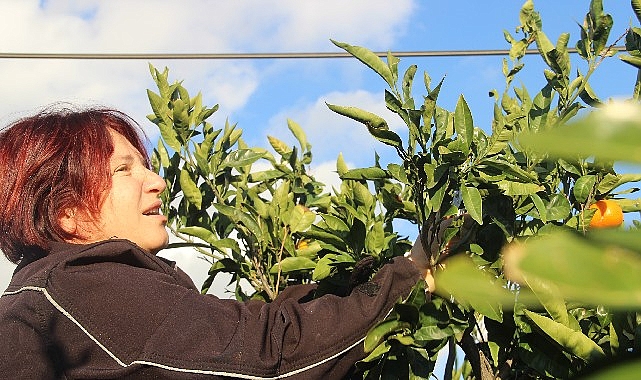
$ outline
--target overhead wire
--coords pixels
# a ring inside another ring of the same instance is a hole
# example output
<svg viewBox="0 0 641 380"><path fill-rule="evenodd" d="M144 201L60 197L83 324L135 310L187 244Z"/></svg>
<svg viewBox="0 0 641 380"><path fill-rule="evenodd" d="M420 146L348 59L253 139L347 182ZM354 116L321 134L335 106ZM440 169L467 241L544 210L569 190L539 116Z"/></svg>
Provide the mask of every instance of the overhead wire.
<svg viewBox="0 0 641 380"><path fill-rule="evenodd" d="M153 60L161 59L178 60L231 60L254 59L315 59L338 58L349 58L353 56L346 52L303 52L239 53L40 53L0 52L0 59L48 59L81 60ZM390 54L396 57L451 57L474 56L496 56L509 55L510 51L505 49L498 49L494 50L451 50L417 51L373 52L380 57L385 57ZM615 51L626 51L624 46L614 46L609 49ZM527 49L524 54L539 54L538 49ZM568 48L568 53L577 53L577 48Z"/></svg>

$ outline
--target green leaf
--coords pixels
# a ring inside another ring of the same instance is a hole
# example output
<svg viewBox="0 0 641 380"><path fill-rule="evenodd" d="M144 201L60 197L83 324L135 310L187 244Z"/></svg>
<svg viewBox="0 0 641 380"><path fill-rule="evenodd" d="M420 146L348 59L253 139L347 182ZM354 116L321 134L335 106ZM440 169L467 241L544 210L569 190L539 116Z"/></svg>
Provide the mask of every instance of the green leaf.
<svg viewBox="0 0 641 380"><path fill-rule="evenodd" d="M584 88L579 94L580 98L587 104L591 106L596 107L602 104L602 103L592 89L588 82L585 82L585 84Z"/></svg>
<svg viewBox="0 0 641 380"><path fill-rule="evenodd" d="M172 124L168 124L163 121L159 121L157 125L159 129L162 140L172 149L177 152L181 151L182 144L178 139L178 135L174 129L173 130Z"/></svg>
<svg viewBox="0 0 641 380"><path fill-rule="evenodd" d="M250 215L245 213L240 209L222 204L214 203L214 207L220 212L228 217L237 224L240 224L246 227L253 236L257 239L261 239L262 235L261 229L257 221Z"/></svg>
<svg viewBox="0 0 641 380"><path fill-rule="evenodd" d="M325 245L327 247L333 247L333 251L342 251L347 249L344 240L341 235L332 231L325 230L317 226L313 225L310 229L301 234L304 236L304 237L314 239Z"/></svg>
<svg viewBox="0 0 641 380"><path fill-rule="evenodd" d="M546 213L546 217L548 221L566 219L569 215L571 210L571 206L567 198L562 194L553 194L550 198L550 200L546 207L547 211Z"/></svg>
<svg viewBox="0 0 641 380"><path fill-rule="evenodd" d="M545 205L543 201L538 194L530 194L530 198L534 204L537 211L539 215L539 219L544 223L547 223L547 210Z"/></svg>
<svg viewBox="0 0 641 380"><path fill-rule="evenodd" d="M222 252L225 252L225 249L229 249L235 252L239 252L240 250L238 243L236 240L229 238L220 239L211 231L202 227L196 226L187 226L179 229L178 232L200 239Z"/></svg>
<svg viewBox="0 0 641 380"><path fill-rule="evenodd" d="M329 255L325 255L320 259L316 265L312 275L312 281L319 281L324 279L330 276L333 270L332 263L327 256Z"/></svg>
<svg viewBox="0 0 641 380"><path fill-rule="evenodd" d="M430 194L429 205L431 210L436 211L440 209L442 204L445 197L445 194L449 186L449 178L446 178L445 182L441 186L435 187L431 189Z"/></svg>
<svg viewBox="0 0 641 380"><path fill-rule="evenodd" d="M388 129L387 122L381 117L377 115L359 108L357 107L342 106L326 103L327 105L332 111L360 122L364 124L369 128L382 129Z"/></svg>
<svg viewBox="0 0 641 380"><path fill-rule="evenodd" d="M292 210L289 215L289 219L287 222L290 228L291 233L299 232L307 230L311 226L314 221L316 217L315 213L311 211L306 207L301 205L296 205Z"/></svg>
<svg viewBox="0 0 641 380"><path fill-rule="evenodd" d="M588 362L592 360L603 358L605 355L602 349L593 341L588 337L582 333L569 328L548 318L525 309L526 316L542 331L567 351L578 357Z"/></svg>
<svg viewBox="0 0 641 380"><path fill-rule="evenodd" d="M302 256L295 257L288 257L284 258L281 262L276 264L270 269L270 273L274 274L279 272L279 268L281 273L288 273L298 271L302 271L314 269L316 267L316 263L312 260L306 257Z"/></svg>
<svg viewBox="0 0 641 380"><path fill-rule="evenodd" d="M576 331L580 331L580 327L572 315L568 313L565 302L559 295L558 289L555 288L552 284L535 279L531 280L526 279L525 281L529 287L534 293L553 320Z"/></svg>
<svg viewBox="0 0 641 380"><path fill-rule="evenodd" d="M543 186L533 183L514 182L514 181L503 180L496 183L497 187L502 190L504 194L512 196L519 195L531 195L536 193L544 189Z"/></svg>
<svg viewBox="0 0 641 380"><path fill-rule="evenodd" d="M253 149L240 149L232 152L226 156L222 163L221 168L231 167L236 168L247 166L252 164L265 156L267 152L261 149L255 148Z"/></svg>
<svg viewBox="0 0 641 380"><path fill-rule="evenodd" d="M341 176L348 172L348 167L345 161L342 153L339 153L338 157L337 158L336 167L338 175Z"/></svg>
<svg viewBox="0 0 641 380"><path fill-rule="evenodd" d="M292 199L292 195L290 191L290 181L282 181L273 193L271 203L277 211L276 215L277 214L281 219L286 220L288 219L288 211L292 208L293 204Z"/></svg>
<svg viewBox="0 0 641 380"><path fill-rule="evenodd" d="M313 273L312 278L315 281L319 281L331 275L333 268L336 264L343 263L353 263L354 259L350 256L346 254L325 254L317 263Z"/></svg>
<svg viewBox="0 0 641 380"><path fill-rule="evenodd" d="M634 174L630 173L618 174L616 175L608 173L603 178L599 183L597 187L598 192L601 194L609 193L610 192L622 185L633 182L641 182L641 174Z"/></svg>
<svg viewBox="0 0 641 380"><path fill-rule="evenodd" d="M182 191L185 197L188 201L199 209L202 207L202 194L200 190L192 178L190 172L183 168L180 172L179 181Z"/></svg>
<svg viewBox="0 0 641 380"><path fill-rule="evenodd" d="M380 255L385 247L385 234L382 221L377 221L367 232L366 236L365 245L368 252L376 256Z"/></svg>
<svg viewBox="0 0 641 380"><path fill-rule="evenodd" d="M641 69L641 57L629 55L620 55L619 58L626 63L627 63L639 69Z"/></svg>
<svg viewBox="0 0 641 380"><path fill-rule="evenodd" d="M337 113L362 123L366 126L371 135L380 141L387 145L393 146L398 148L402 147L402 140L397 134L389 130L387 123L383 118L372 113L356 107L339 106L326 103L331 110Z"/></svg>
<svg viewBox="0 0 641 380"><path fill-rule="evenodd" d="M401 332L406 329L408 329L412 326L407 322L396 319L388 319L374 326L368 333L364 342L364 349L366 353L371 353L378 345L382 343L385 338L393 334Z"/></svg>
<svg viewBox="0 0 641 380"><path fill-rule="evenodd" d="M363 359L362 358L362 362L367 363L368 363L380 360L380 357L387 353L391 350L391 345L386 341L384 341L380 344L373 350Z"/></svg>
<svg viewBox="0 0 641 380"><path fill-rule="evenodd" d="M596 182L596 177L593 175L586 175L577 179L573 188L573 193L577 201L581 203L584 203L592 193L594 186Z"/></svg>
<svg viewBox="0 0 641 380"><path fill-rule="evenodd" d="M387 170L393 178L404 184L409 184L409 181L407 177L407 174L404 167L400 165L392 163L391 163L387 165Z"/></svg>
<svg viewBox="0 0 641 380"><path fill-rule="evenodd" d="M454 116L454 126L459 139L465 148L465 152L468 152L471 143L473 139L474 128L472 115L468 105L463 96L461 94L456 105Z"/></svg>
<svg viewBox="0 0 641 380"><path fill-rule="evenodd" d="M271 136L267 136L269 142L273 149L280 155L285 158L287 158L292 151L291 147L289 147L286 143L275 137Z"/></svg>
<svg viewBox="0 0 641 380"><path fill-rule="evenodd" d="M479 224L483 225L482 204L482 199L480 193L478 189L474 187L462 185L460 188L463 203L467 211L474 220Z"/></svg>
<svg viewBox="0 0 641 380"><path fill-rule="evenodd" d="M408 67L405 72L402 83L403 98L406 103L411 101L411 97L412 85L417 69L417 65L413 64ZM412 103L406 106L414 108L413 100Z"/></svg>
<svg viewBox="0 0 641 380"><path fill-rule="evenodd" d="M269 182L275 179L283 177L283 172L279 170L265 170L267 171L254 172L250 173L247 181L253 183L258 182Z"/></svg>
<svg viewBox="0 0 641 380"><path fill-rule="evenodd" d="M621 207L623 212L640 212L641 210L641 199L637 198L638 199L631 199L625 198L623 199L616 199L617 204Z"/></svg>
<svg viewBox="0 0 641 380"><path fill-rule="evenodd" d="M492 157L488 157L481 160L477 165L479 170L483 170L485 166L501 172L511 179L514 179L520 182L531 182L537 179L536 173L529 172L523 169L517 164L507 161L505 157L497 156Z"/></svg>
<svg viewBox="0 0 641 380"><path fill-rule="evenodd" d="M168 121L166 114L168 111L167 102L159 95L150 90L147 90L148 99L149 99L152 110L157 119L164 121Z"/></svg>
<svg viewBox="0 0 641 380"><path fill-rule="evenodd" d="M354 199L358 204L363 205L367 208L365 209L370 209L373 204L375 200L373 196L367 186L359 182L354 182L352 188L353 186L353 193Z"/></svg>
<svg viewBox="0 0 641 380"><path fill-rule="evenodd" d="M340 178L344 180L370 180L390 178L386 171L381 168L377 167L370 167L368 168L360 168L349 170L341 175Z"/></svg>
<svg viewBox="0 0 641 380"><path fill-rule="evenodd" d="M296 248L296 256L302 256L310 258L312 258L316 257L318 252L319 252L323 249L317 241L313 241L309 243L307 244L309 245L304 245Z"/></svg>
<svg viewBox="0 0 641 380"><path fill-rule="evenodd" d="M631 5L634 13L637 18L638 21L641 22L641 0L631 0Z"/></svg>
<svg viewBox="0 0 641 380"><path fill-rule="evenodd" d="M331 40L332 43L346 51L369 67L382 77L388 85L392 88L395 86L394 75L388 65L383 62L383 60L370 50L366 48L358 46L355 46L333 40Z"/></svg>
<svg viewBox="0 0 641 380"><path fill-rule="evenodd" d="M202 227L196 226L189 226L187 227L183 227L178 230L178 232L192 236L193 236L208 243L218 240L218 237L211 231Z"/></svg>
<svg viewBox="0 0 641 380"><path fill-rule="evenodd" d="M300 125L290 119L287 119L287 123L288 127L293 134L296 138L301 146L302 152L305 152L309 150L310 146L307 141L306 136L303 130L300 126Z"/></svg>
<svg viewBox="0 0 641 380"><path fill-rule="evenodd" d="M162 167L165 168L169 167L170 163L170 160L169 155L164 143L163 143L162 139L159 139L157 144L156 153L157 151L158 158Z"/></svg>

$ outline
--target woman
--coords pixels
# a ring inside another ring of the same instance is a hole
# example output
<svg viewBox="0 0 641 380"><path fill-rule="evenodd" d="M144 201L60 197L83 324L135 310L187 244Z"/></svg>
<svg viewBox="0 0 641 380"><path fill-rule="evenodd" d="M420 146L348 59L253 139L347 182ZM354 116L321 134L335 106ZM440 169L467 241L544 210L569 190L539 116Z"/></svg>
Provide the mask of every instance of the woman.
<svg viewBox="0 0 641 380"><path fill-rule="evenodd" d="M242 303L200 294L191 280L171 263L154 255L167 245L166 218L159 213L161 192L165 189L165 181L151 170L138 125L122 112L106 109L75 110L62 108L47 110L13 123L0 133L0 243L0 248L17 267L9 286L0 299L0 373L4 377L34 379L85 378L156 378L339 379L349 374L355 362L364 356L362 341L369 328L385 317L399 297L406 296L421 277L434 286L425 255L418 242L407 257L399 257L379 271L365 291L354 290L348 297L325 296L303 303L313 286L292 286L272 303L253 301Z"/></svg>

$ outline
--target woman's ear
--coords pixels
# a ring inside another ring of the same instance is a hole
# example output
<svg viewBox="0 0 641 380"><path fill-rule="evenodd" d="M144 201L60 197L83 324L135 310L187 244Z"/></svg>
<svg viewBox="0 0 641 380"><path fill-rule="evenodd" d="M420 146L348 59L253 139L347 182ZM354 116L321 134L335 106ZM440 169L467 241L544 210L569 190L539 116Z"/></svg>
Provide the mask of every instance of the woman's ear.
<svg viewBox="0 0 641 380"><path fill-rule="evenodd" d="M76 235L78 227L78 223L76 217L76 208L72 209L65 209L62 216L59 219L59 223L61 228L67 233L71 235Z"/></svg>

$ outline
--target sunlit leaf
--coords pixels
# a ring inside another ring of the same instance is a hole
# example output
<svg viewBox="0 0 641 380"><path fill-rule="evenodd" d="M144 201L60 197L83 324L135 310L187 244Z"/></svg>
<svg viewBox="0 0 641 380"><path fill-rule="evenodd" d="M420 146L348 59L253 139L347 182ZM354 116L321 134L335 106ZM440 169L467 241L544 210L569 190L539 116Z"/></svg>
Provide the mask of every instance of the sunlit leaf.
<svg viewBox="0 0 641 380"><path fill-rule="evenodd" d="M517 195L531 195L543 190L543 186L539 185L535 183L528 182L526 183L503 180L496 183L497 187L502 190L504 194L512 196Z"/></svg>
<svg viewBox="0 0 641 380"><path fill-rule="evenodd" d="M482 204L482 199L479 191L476 187L462 185L460 188L463 203L467 211L474 220L478 223L483 225Z"/></svg>
<svg viewBox="0 0 641 380"><path fill-rule="evenodd" d="M281 272L282 273L288 273L298 271L307 270L315 268L316 264L313 260L303 256L296 257L288 257L284 258L281 262L274 265L270 270L272 274Z"/></svg>
<svg viewBox="0 0 641 380"><path fill-rule="evenodd" d="M572 329L550 319L525 309L525 314L547 335L566 350L571 353L587 361L595 360L604 357L605 355L601 347L581 332Z"/></svg>
<svg viewBox="0 0 641 380"><path fill-rule="evenodd" d="M180 170L180 175L179 179L181 188L182 191L188 201L199 209L201 208L202 204L202 194L200 190L197 185L192 178L190 173L186 169Z"/></svg>
<svg viewBox="0 0 641 380"><path fill-rule="evenodd" d="M641 22L641 0L631 0L631 2L632 8L638 21Z"/></svg>
<svg viewBox="0 0 641 380"><path fill-rule="evenodd" d="M296 205L292 210L289 215L288 225L289 225L291 233L293 233L307 230L311 226L314 221L316 217L315 213L311 211L306 207L301 205Z"/></svg>
<svg viewBox="0 0 641 380"><path fill-rule="evenodd" d="M379 255L382 251L384 247L385 243L385 233L383 227L383 222L377 221L372 228L367 231L365 243L367 249L371 254Z"/></svg>
<svg viewBox="0 0 641 380"><path fill-rule="evenodd" d="M407 322L396 319L389 319L382 322L375 326L370 330L365 338L364 347L365 352L369 353L373 351L386 337L394 333L400 332L411 327L409 323Z"/></svg>
<svg viewBox="0 0 641 380"><path fill-rule="evenodd" d="M550 200L546 207L546 216L547 220L559 220L567 218L569 215L571 210L571 206L567 198L562 194L555 194L550 197Z"/></svg>
<svg viewBox="0 0 641 380"><path fill-rule="evenodd" d="M388 65L384 63L382 59L368 49L363 47L350 45L349 44L331 40L332 43L351 54L373 70L382 77L389 86L393 88L395 85L394 76Z"/></svg>
<svg viewBox="0 0 641 380"><path fill-rule="evenodd" d="M269 142L272 147L278 154L284 157L286 157L290 154L292 150L291 147L281 140L275 137L271 136L267 136Z"/></svg>
<svg viewBox="0 0 641 380"><path fill-rule="evenodd" d="M262 234L260 227L254 217L246 213L239 209L229 206L222 204L214 204L214 207L219 211L230 218L236 223L245 226L249 231L252 234L257 238L261 238Z"/></svg>
<svg viewBox="0 0 641 380"><path fill-rule="evenodd" d="M240 149L233 152L226 156L222 163L222 168L227 167L233 167L237 168L253 164L255 162L266 155L266 151L257 149Z"/></svg>
<svg viewBox="0 0 641 380"><path fill-rule="evenodd" d="M372 180L379 179L388 178L389 176L386 171L378 167L371 167L367 168L360 168L349 170L341 175L341 179L346 180Z"/></svg>
<svg viewBox="0 0 641 380"><path fill-rule="evenodd" d="M581 203L585 202L592 193L594 187L596 182L596 177L593 175L586 175L577 179L573 188L573 193L577 201Z"/></svg>
<svg viewBox="0 0 641 380"><path fill-rule="evenodd" d="M474 128L472 116L471 112L467 103L462 95L458 99L455 110L454 117L454 126L459 139L460 139L467 151L468 150L473 138Z"/></svg>
<svg viewBox="0 0 641 380"><path fill-rule="evenodd" d="M382 117L356 107L351 107L334 105L327 103L327 105L332 111L362 123L366 126L371 135L383 143L396 147L402 147L402 139L394 132L389 130L387 123Z"/></svg>

